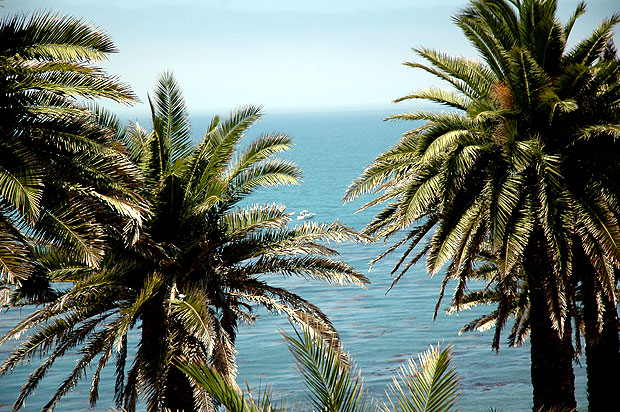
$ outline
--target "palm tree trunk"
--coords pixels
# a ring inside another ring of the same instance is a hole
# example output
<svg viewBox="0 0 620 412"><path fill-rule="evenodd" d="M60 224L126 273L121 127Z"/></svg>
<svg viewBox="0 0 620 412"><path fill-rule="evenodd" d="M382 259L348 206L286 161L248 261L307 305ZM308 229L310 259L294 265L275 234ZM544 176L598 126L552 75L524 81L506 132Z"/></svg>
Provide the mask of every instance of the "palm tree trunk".
<svg viewBox="0 0 620 412"><path fill-rule="evenodd" d="M163 352L171 349L167 329L164 325L170 323L165 320L164 307L159 299L155 299L149 303L142 315L142 328L141 345L145 347L145 353L150 354L149 359L145 359L149 364L145 372L150 380L152 386L158 387L158 391L154 396L160 398L152 404L159 404L165 411L178 412L196 412L192 387L186 375L165 360L172 359L174 354ZM163 385L158 384L156 375L164 372ZM157 410L152 412L161 412Z"/></svg>
<svg viewBox="0 0 620 412"><path fill-rule="evenodd" d="M166 384L164 406L167 410L175 412L197 412L194 401L192 388L186 375L174 366L171 366L166 377Z"/></svg>
<svg viewBox="0 0 620 412"><path fill-rule="evenodd" d="M547 302L548 286L554 274L545 252L543 235L539 232L532 240L526 251L524 264L528 281L530 305L531 376L533 388L533 411L544 411L554 407L565 408L576 408L576 402L574 394L573 349L571 335L570 318L565 321L565 329L561 336L552 326L550 309Z"/></svg>
<svg viewBox="0 0 620 412"><path fill-rule="evenodd" d="M609 396L614 393L620 386L620 374L607 372L612 371L620 371L620 344L618 334L618 318L616 305L605 293L601 293L603 313L599 313L600 308L597 301L597 289L595 285L595 273L591 265L588 270L580 271L581 283L581 292L583 308L583 316L585 327L585 344L587 385L589 408L589 412L609 411Z"/></svg>

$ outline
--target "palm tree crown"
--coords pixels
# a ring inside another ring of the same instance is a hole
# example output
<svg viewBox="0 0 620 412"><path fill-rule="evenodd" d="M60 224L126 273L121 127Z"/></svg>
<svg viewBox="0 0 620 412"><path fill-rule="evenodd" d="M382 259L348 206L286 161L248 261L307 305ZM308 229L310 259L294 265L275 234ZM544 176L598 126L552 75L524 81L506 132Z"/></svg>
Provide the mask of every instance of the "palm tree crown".
<svg viewBox="0 0 620 412"><path fill-rule="evenodd" d="M12 284L33 280L38 272L33 243L49 248L61 247L78 261L93 267L100 265L104 252L106 238L113 227L138 228L141 221L140 199L135 193L140 177L137 169L128 161L118 140L116 118L94 105L95 99L106 98L123 103L132 103L137 99L130 88L95 65L116 50L108 35L91 25L75 18L39 12L31 16L4 16L0 22L0 108L2 115L0 126L0 257L0 282Z"/></svg>
<svg viewBox="0 0 620 412"><path fill-rule="evenodd" d="M395 282L414 264L425 255L428 273L435 274L447 266L441 296L450 280L455 280L454 308L460 308L468 279L477 274L482 259L495 263L494 279L500 298L496 327L499 333L520 295L514 291L523 272L528 293L531 335L535 408L556 405L574 407L572 376L571 319L574 313L574 279L572 267L573 250L582 250L596 270L596 281L602 294L615 302L615 279L612 267L620 262L620 228L618 224L618 153L618 62L611 41L613 27L620 19L617 14L602 23L591 35L568 50L566 43L574 22L586 9L582 3L565 26L556 19L556 0L474 0L454 20L484 59L480 62L446 55L430 48L414 49L428 64L410 63L406 65L427 71L450 84L451 90L433 89L418 91L398 100L425 99L453 108L454 112L421 111L394 116L390 119L426 121L423 125L406 133L398 144L378 157L347 190L346 201L376 190L380 194L363 207L388 204L366 227L365 232L380 239L406 229L409 233L385 253L406 248L394 271L398 273ZM558 382L545 382L545 374L561 363L566 368ZM538 367L540 361L551 369Z"/></svg>

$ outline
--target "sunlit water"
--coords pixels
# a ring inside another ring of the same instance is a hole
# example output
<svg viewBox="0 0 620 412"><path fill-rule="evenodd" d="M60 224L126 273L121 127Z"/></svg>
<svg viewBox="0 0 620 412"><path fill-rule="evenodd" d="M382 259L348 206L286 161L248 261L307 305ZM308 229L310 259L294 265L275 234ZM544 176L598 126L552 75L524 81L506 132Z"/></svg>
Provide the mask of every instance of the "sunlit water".
<svg viewBox="0 0 620 412"><path fill-rule="evenodd" d="M493 309L488 307L462 312L458 315L445 316L443 310L450 298L449 292L436 321L432 319L441 281L440 277L429 279L422 264L413 268L389 294L384 295L392 280L389 272L396 257L388 258L368 272L368 261L384 250L384 244L369 245L346 244L338 246L342 259L370 277L373 283L366 290L352 286L333 286L291 278L268 278L274 285L286 287L315 303L329 315L339 332L345 348L361 369L367 387L375 397L383 399L392 376L407 359L438 343L453 346L453 361L462 384L458 407L464 412L483 411L493 408L507 412L531 411L531 386L529 376L529 346L510 348L504 345L497 355L490 348L492 332L459 335L458 331L463 324ZM251 130L250 137L263 132L276 130L293 135L296 145L288 157L299 163L304 172L304 182L299 186L263 190L253 199L257 202L266 201L287 204L287 210L296 212L306 209L316 214L315 221L331 222L335 219L360 230L378 209L353 214L362 202L343 205L341 200L346 188L374 157L397 141L402 133L413 125L405 123L387 123L380 120L397 110L324 113L286 114L268 114ZM237 344L240 383L247 380L251 388L271 384L275 393L303 400L303 388L291 357L278 330L291 331L285 317L259 312L261 316L255 326L240 328ZM29 400L24 411L40 410L73 367L75 358L65 358L58 362ZM23 367L0 379L0 412L8 411L32 367ZM58 411L68 412L88 410L88 389L92 372L57 407ZM99 403L93 410L104 411L113 406L112 393L114 383L109 370L102 380ZM575 364L577 394L580 410L586 410L585 367ZM0 332L4 332L27 312L14 310L0 316ZM195 135L201 135L208 123L208 117L195 117L194 122ZM0 360L6 360L9 345L0 349Z"/></svg>

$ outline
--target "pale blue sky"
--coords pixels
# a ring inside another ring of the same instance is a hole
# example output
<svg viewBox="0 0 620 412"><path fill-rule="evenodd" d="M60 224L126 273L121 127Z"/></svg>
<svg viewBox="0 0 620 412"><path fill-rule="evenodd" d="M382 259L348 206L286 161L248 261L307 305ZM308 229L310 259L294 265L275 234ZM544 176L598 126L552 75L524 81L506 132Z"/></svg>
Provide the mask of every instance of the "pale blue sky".
<svg viewBox="0 0 620 412"><path fill-rule="evenodd" d="M25 10L46 9L82 17L110 33L121 52L112 56L106 68L130 84L144 102L160 71L170 69L176 74L192 112L228 110L247 103L264 104L267 111L373 108L389 106L392 100L411 91L438 82L419 71L407 68L400 63L415 58L410 47L419 46L434 47L452 54L476 57L474 52L451 21L451 16L468 3L463 0L319 0L307 1L285 0L36 0L4 0L2 14ZM587 14L574 29L573 39L582 38L605 17L620 10L616 0L589 0ZM560 0L560 17L567 19L578 0Z"/></svg>

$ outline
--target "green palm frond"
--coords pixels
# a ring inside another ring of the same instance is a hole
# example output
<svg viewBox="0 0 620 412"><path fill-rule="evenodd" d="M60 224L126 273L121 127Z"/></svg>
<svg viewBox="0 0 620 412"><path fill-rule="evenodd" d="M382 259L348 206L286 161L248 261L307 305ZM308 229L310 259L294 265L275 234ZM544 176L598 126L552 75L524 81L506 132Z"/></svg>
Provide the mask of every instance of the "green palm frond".
<svg viewBox="0 0 620 412"><path fill-rule="evenodd" d="M440 113L422 110L418 110L391 116L386 118L385 120L397 120L418 121L423 120L436 123L447 124L449 121L456 125L463 125L463 126L471 124L471 120L465 114L449 113L451 114Z"/></svg>
<svg viewBox="0 0 620 412"><path fill-rule="evenodd" d="M439 346L431 348L419 356L420 362L419 367L411 358L406 366L402 366L398 376L390 387L388 398L393 410L400 412L433 412L456 411L456 402L459 392L459 385L455 370L450 364L451 347L441 349Z"/></svg>
<svg viewBox="0 0 620 412"><path fill-rule="evenodd" d="M451 57L436 50L427 48L417 48L413 50L420 56L432 64L429 66L415 62L409 62L405 63L408 67L417 68L424 70L447 82L467 98L472 99L485 95L485 88L489 87L488 79L493 77L493 74L477 62L463 58L457 58ZM471 85L468 81L472 81Z"/></svg>
<svg viewBox="0 0 620 412"><path fill-rule="evenodd" d="M365 412L381 410L386 411L456 411L455 404L459 394L459 385L455 370L450 364L451 348L432 347L426 352L420 355L420 366L410 359L408 365L402 367L398 377L394 377L394 384L390 386L388 398L392 408L387 405L379 406L378 402L371 398L365 388L361 373L353 364L339 356L325 340L312 334L309 329L303 328L301 332L296 328L293 335L284 334L287 344L294 357L306 388L306 394L314 410L332 411ZM244 394L220 376L216 370L203 363L191 363L179 357L174 364L197 384L204 388L229 410L245 412L266 412L272 410L297 411L297 406L279 405L273 404L271 391L264 392L255 397L250 393Z"/></svg>
<svg viewBox="0 0 620 412"><path fill-rule="evenodd" d="M149 143L153 137L137 122L135 123L131 123L124 128L122 139L123 142L127 148L129 159L142 170L146 169L150 160L148 148L149 148Z"/></svg>
<svg viewBox="0 0 620 412"><path fill-rule="evenodd" d="M271 205L254 205L250 208L231 211L225 213L222 217L222 221L226 227L228 239L233 239L245 236L249 233L264 229L278 229L283 227L291 220L290 213L285 213L286 206L273 204Z"/></svg>
<svg viewBox="0 0 620 412"><path fill-rule="evenodd" d="M315 409L333 412L362 412L372 410L372 403L368 401L368 395L361 377L361 372L350 365L343 362L342 358L325 342L312 336L305 328L302 333L296 330L294 335L284 335L288 346L295 359L304 381L310 401Z"/></svg>
<svg viewBox="0 0 620 412"><path fill-rule="evenodd" d="M191 142L191 131L187 109L178 83L170 72L164 72L157 78L153 99L149 97L149 101L157 146L156 157L159 163L158 168L162 174L169 172L175 162L188 154Z"/></svg>
<svg viewBox="0 0 620 412"><path fill-rule="evenodd" d="M471 102L471 99L465 97L461 94L456 93L437 88L431 88L423 90L417 91L394 100L394 103L398 103L406 100L421 99L439 103L456 109L467 110L467 108Z"/></svg>
<svg viewBox="0 0 620 412"><path fill-rule="evenodd" d="M495 75L500 79L507 71L508 64L505 53L514 45L520 43L517 12L512 9L513 2L499 1L471 1L471 5L462 10L454 18L456 25L460 27L466 37L478 51Z"/></svg>
<svg viewBox="0 0 620 412"><path fill-rule="evenodd" d="M90 344L89 349L91 353L102 352L91 380L91 385L89 393L89 403L91 407L94 407L99 397L99 387L101 379L101 374L103 370L107 365L114 351L114 346L110 340L103 338L104 342L101 343L97 349L97 345ZM84 365L90 364L84 358L80 362ZM62 395L58 392L59 400ZM77 377L79 380L79 375Z"/></svg>
<svg viewBox="0 0 620 412"><path fill-rule="evenodd" d="M293 139L287 135L279 133L268 133L260 136L252 142L239 154L234 162L231 162L228 172L226 174L230 177L227 179L233 179L240 173L255 164L271 158L276 154L291 149L293 143Z"/></svg>
<svg viewBox="0 0 620 412"><path fill-rule="evenodd" d="M131 304L121 308L119 315L120 319L115 327L114 342L114 346L117 351L120 351L123 341L129 332L129 328L135 324L144 309L145 305L155 298L163 284L162 276L158 274L153 274L147 278L141 286L141 288L136 297L132 299Z"/></svg>
<svg viewBox="0 0 620 412"><path fill-rule="evenodd" d="M40 251L35 250L32 257L37 259L36 262L29 262L35 266L32 267L28 277L19 281L14 287L9 306L39 305L48 303L57 299L62 292L53 287L52 284L56 272L76 272L73 268L67 270L63 267L55 268L53 271L46 268L40 259ZM83 275L90 273L89 269L79 272ZM88 269L82 265L80 269Z"/></svg>
<svg viewBox="0 0 620 412"><path fill-rule="evenodd" d="M114 337L110 330L102 330L104 331L95 332L89 340L87 344L82 347L80 351L81 356L77 362L71 373L62 383L48 403L44 406L43 410L52 412L61 398L73 389L77 384L79 380L86 372L86 368L90 366L95 357L103 352L101 359L103 361L102 368L106 364L112 349ZM95 404L97 398L96 394L98 383L98 372L94 377L89 395L91 406Z"/></svg>
<svg viewBox="0 0 620 412"><path fill-rule="evenodd" d="M564 37L566 41L569 37L573 27L578 18L582 17L586 12L586 4L584 1L580 1L577 5L574 12L564 26Z"/></svg>
<svg viewBox="0 0 620 412"><path fill-rule="evenodd" d="M69 71L67 66L62 72L55 71L56 67L41 67L36 68L40 72L30 73L30 64L26 63L27 65L28 75L25 75L21 85L39 89L43 92L47 92L56 95L66 94L87 99L106 98L127 104L133 102L136 98L129 86L118 82L117 78L106 76L102 70L81 65L77 66L77 70L73 70ZM41 113L41 109L36 107L30 112L36 112ZM41 71L45 68L49 71Z"/></svg>
<svg viewBox="0 0 620 412"><path fill-rule="evenodd" d="M513 48L510 50L509 71L507 75L508 82L513 99L518 102L522 114L526 116L534 116L535 109L539 109L536 106L544 90L548 89L551 82L549 76L534 58L529 50L522 48Z"/></svg>
<svg viewBox="0 0 620 412"><path fill-rule="evenodd" d="M112 115L94 104L98 98L107 98L122 103L133 103L138 99L128 86L96 65L116 50L109 36L91 24L73 17L36 11L31 17L24 15L4 16L0 22L0 53L2 86L0 90L0 104L3 114L0 148L4 155L0 163L0 196L2 200L2 221L19 223L10 229L8 224L2 228L2 249L10 248L16 257L12 260L4 259L3 276L22 278L34 267L24 263L18 271L11 267L33 244L40 243L76 252L76 256L84 263L95 266L100 262L107 238L117 222L121 226L131 219L139 221L144 210L137 205L142 200L134 192L141 177L124 156L124 150L118 143L118 122ZM90 194L97 194L99 199L87 199Z"/></svg>
<svg viewBox="0 0 620 412"><path fill-rule="evenodd" d="M341 242L348 241L363 242L368 240L368 238L351 228L344 225L337 221L329 224L325 223L306 222L301 225L297 225L288 232L288 238L292 241L314 241Z"/></svg>
<svg viewBox="0 0 620 412"><path fill-rule="evenodd" d="M216 370L230 383L234 383L237 375L237 368L236 357L237 351L234 344L234 336L230 334L220 324L220 327L215 329L215 349L211 355L211 363Z"/></svg>
<svg viewBox="0 0 620 412"><path fill-rule="evenodd" d="M613 36L613 29L620 21L620 13L616 13L603 21L598 28L594 30L588 38L582 40L573 47L568 53L566 57L567 61L584 65L591 65L597 59L601 58L608 44L611 40Z"/></svg>
<svg viewBox="0 0 620 412"><path fill-rule="evenodd" d="M74 209L68 208L64 210L48 210L41 217L37 228L38 232L37 237L42 241L47 241L59 243L65 245L73 251L77 259L89 266L96 267L100 263L104 253L103 234L103 228L99 225L89 222Z"/></svg>
<svg viewBox="0 0 620 412"><path fill-rule="evenodd" d="M44 116L25 116L14 128L15 132L23 133L23 140L24 144L28 143L33 149L37 148L41 145L51 152L51 156L62 162L62 166L70 166L67 157L86 153L91 154L95 153L108 154L119 149L116 145L108 140L115 137L116 131L104 127L94 121L93 113L85 112L81 108L79 113L64 113L52 114L48 113ZM36 103L48 106L54 103L47 98L45 101ZM38 142L35 138L40 138L44 141Z"/></svg>
<svg viewBox="0 0 620 412"><path fill-rule="evenodd" d="M232 294L250 303L258 304L275 314L282 314L286 315L291 323L299 326L313 336L328 343L332 349L345 363L348 356L344 353L342 343L338 333L334 326L325 313L313 304L294 293L282 288L272 287L260 281L248 282L245 292Z"/></svg>
<svg viewBox="0 0 620 412"><path fill-rule="evenodd" d="M214 116L207 128L200 143L191 153L187 161L187 166L185 178L186 182L185 192L184 196L186 200L193 194L196 189L196 184L200 181L200 177L214 149L214 143L211 136L217 131L220 120L220 116Z"/></svg>
<svg viewBox="0 0 620 412"><path fill-rule="evenodd" d="M83 280L92 274L93 270L89 267L82 264L72 262L69 258L63 257L64 260L61 265L55 266L52 268L45 268L48 277L51 282L75 282Z"/></svg>
<svg viewBox="0 0 620 412"><path fill-rule="evenodd" d="M229 412L257 412L264 410L257 408L253 400L247 399L222 378L220 374L211 368L205 365L181 363L174 365L189 376L199 385L204 388L220 402Z"/></svg>
<svg viewBox="0 0 620 412"><path fill-rule="evenodd" d="M408 244L407 248L402 254L399 260L392 268L391 273L393 276L396 272L401 271L394 278L387 291L386 294L397 284L405 273L422 258L427 254L430 249L430 242L426 242L425 246L410 258L410 255L419 244L430 232L437 225L437 219L430 215L426 223L416 227L407 233L405 237L396 243L372 260L370 262L370 267L380 260L391 254L401 247ZM401 267L409 257L408 261L401 269Z"/></svg>
<svg viewBox="0 0 620 412"><path fill-rule="evenodd" d="M582 129L580 138L587 140L593 137L603 135L608 135L612 136L616 138L620 137L620 125L616 124L599 124L597 125L593 125Z"/></svg>
<svg viewBox="0 0 620 412"><path fill-rule="evenodd" d="M427 269L430 275L436 274L459 250L459 245L467 240L475 227L477 222L485 212L482 201L478 200L466 205L464 210L452 210L453 216L446 216L439 226L431 241L431 251L427 259Z"/></svg>
<svg viewBox="0 0 620 412"><path fill-rule="evenodd" d="M192 289L190 290L183 290L182 297L178 297L171 301L172 312L176 320L183 325L183 329L199 340L212 347L215 341L215 318L208 298L203 292L198 289ZM210 348L209 352L213 351Z"/></svg>
<svg viewBox="0 0 620 412"><path fill-rule="evenodd" d="M219 120L212 133L205 135L204 139L209 141L208 145L204 146L209 148L202 157L204 163L200 179L202 185L206 185L211 179L224 173L228 164L233 158L236 148L243 137L247 129L257 121L261 116L261 108L257 106L248 106L240 109Z"/></svg>
<svg viewBox="0 0 620 412"><path fill-rule="evenodd" d="M13 407L14 410L20 410L26 399L35 389L57 359L62 356L69 350L82 343L95 329L103 320L106 316L98 316L79 325L75 328L69 328L67 332L59 335L60 342L56 344L54 349L41 365L34 370L29 376L27 382L22 387ZM41 340L40 337L51 332L53 336L67 327L61 323L55 325L54 329L45 328L42 334L34 335L32 340L36 343ZM2 369L2 373L13 367L17 359L13 358L3 364ZM29 341L29 344L22 347L22 352L27 353L31 351L31 345ZM48 342L47 347L50 346Z"/></svg>
<svg viewBox="0 0 620 412"><path fill-rule="evenodd" d="M32 263L33 257L32 249L26 237L20 230L18 222L14 222L13 219L7 219L7 214L11 214L9 209L0 204L0 281L10 284L15 284L29 276L34 268Z"/></svg>
<svg viewBox="0 0 620 412"><path fill-rule="evenodd" d="M76 18L43 12L34 14L30 17L25 15L5 16L0 23L0 37L8 40L2 44L1 56L10 56L18 52L28 59L63 60L76 61L92 60L97 61L104 60L109 53L113 53L117 51L109 36L100 31L92 31L92 25Z"/></svg>
<svg viewBox="0 0 620 412"><path fill-rule="evenodd" d="M32 157L18 148L13 149L9 146L4 146L2 163L0 165L0 196L4 202L8 203L14 208L29 222L34 222L38 216L40 210L39 206L41 199L43 186L42 177L39 171L28 167L28 163L32 162Z"/></svg>
<svg viewBox="0 0 620 412"><path fill-rule="evenodd" d="M288 276L293 275L308 279L314 279L324 281L331 284L337 284L341 285L351 283L365 288L370 282L367 277L359 273L352 267L344 262L324 257L316 256L283 257L275 256L262 256L255 261L241 267L234 271L245 276L255 274L270 273Z"/></svg>
<svg viewBox="0 0 620 412"><path fill-rule="evenodd" d="M387 182L398 178L409 172L414 173L415 163L419 156L411 145L407 144L409 142L403 142L379 156L373 163L367 167L364 171L347 189L343 198L344 202L349 202L361 196L375 191Z"/></svg>
<svg viewBox="0 0 620 412"><path fill-rule="evenodd" d="M336 250L325 243L339 243L348 241L357 242L366 242L369 238L336 221L330 224L325 223L307 222L291 228L276 230L271 229L258 232L250 232L243 238L224 246L222 253L230 259L241 261L263 255L283 256L296 255L314 255L333 256L338 254Z"/></svg>
<svg viewBox="0 0 620 412"><path fill-rule="evenodd" d="M123 297L119 293L117 273L111 272L104 272L93 275L78 283L71 289L62 294L56 300L27 316L16 325L6 332L4 336L0 337L0 346L10 339L18 339L32 328L54 320L58 316L73 311L78 318L83 320L95 314L106 312L115 300Z"/></svg>
<svg viewBox="0 0 620 412"><path fill-rule="evenodd" d="M32 376L42 377L58 356L62 356L66 350L76 345L96 327L100 323L104 320L106 316L99 316L92 319L88 319L89 315L94 311L82 310L84 311L75 311L62 318L58 318L49 324L38 329L27 341L20 344L17 348L0 367L0 374L4 374L13 370L15 366L21 362L28 362L37 354L41 355L49 351L54 341L59 339L63 344L64 348L60 353L58 345L50 356L46 359L45 366L40 367Z"/></svg>
<svg viewBox="0 0 620 412"><path fill-rule="evenodd" d="M230 190L229 196L233 199L241 195L245 195L253 192L256 188L272 186L289 185L300 184L301 172L294 162L283 160L273 160L258 163L238 174L229 182Z"/></svg>

